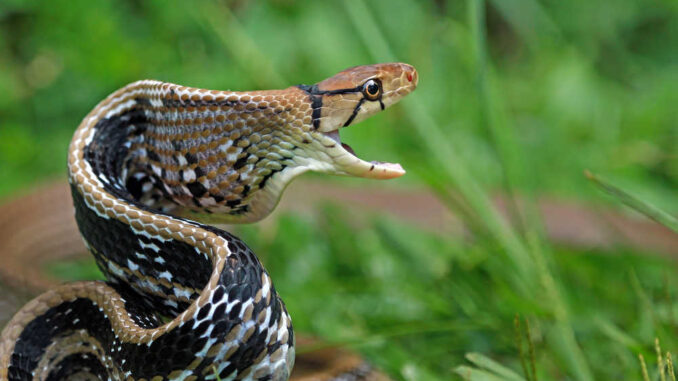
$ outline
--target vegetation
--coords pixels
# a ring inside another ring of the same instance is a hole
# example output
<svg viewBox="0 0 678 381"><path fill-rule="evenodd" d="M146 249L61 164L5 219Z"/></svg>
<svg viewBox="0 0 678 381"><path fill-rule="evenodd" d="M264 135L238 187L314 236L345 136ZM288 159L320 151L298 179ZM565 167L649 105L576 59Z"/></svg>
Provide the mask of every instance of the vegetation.
<svg viewBox="0 0 678 381"><path fill-rule="evenodd" d="M387 187L429 187L456 213L462 215L474 237L441 236L404 221L374 215L357 224L345 206L324 205L312 216L289 213L265 224L238 227L237 232L262 257L292 315L296 331L317 335L330 345L347 345L357 350L396 379L547 380L641 379L645 370L651 379L672 379L671 355L678 347L676 261L624 247L584 249L555 245L547 238L533 201L542 195L621 208L620 200L674 228L678 204L678 80L678 2L667 0L644 2L633 0L519 0L467 1L359 0L330 2L274 1L179 2L147 1L60 2L5 0L0 5L0 196L16 193L48 178L65 178L66 149L75 125L100 99L125 84L141 78L153 78L205 88L258 89L316 82L346 67L374 62L405 61L419 69L420 87L400 105L341 133L361 157L402 163L409 175L380 185ZM513 225L507 222L489 200L496 191L518 196L527 203L524 213L512 213ZM316 180L363 186L366 180L316 176ZM586 168L610 181L593 178L614 196L603 193L583 175ZM73 266L67 277L91 274L91 266Z"/></svg>

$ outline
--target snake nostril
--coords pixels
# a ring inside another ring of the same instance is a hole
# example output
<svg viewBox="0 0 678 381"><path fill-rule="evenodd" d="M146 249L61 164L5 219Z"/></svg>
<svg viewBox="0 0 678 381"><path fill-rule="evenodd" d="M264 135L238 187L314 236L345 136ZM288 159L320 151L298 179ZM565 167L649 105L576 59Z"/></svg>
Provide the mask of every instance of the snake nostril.
<svg viewBox="0 0 678 381"><path fill-rule="evenodd" d="M407 74L407 78L409 82L412 82L413 78L413 76L411 72L408 72Z"/></svg>

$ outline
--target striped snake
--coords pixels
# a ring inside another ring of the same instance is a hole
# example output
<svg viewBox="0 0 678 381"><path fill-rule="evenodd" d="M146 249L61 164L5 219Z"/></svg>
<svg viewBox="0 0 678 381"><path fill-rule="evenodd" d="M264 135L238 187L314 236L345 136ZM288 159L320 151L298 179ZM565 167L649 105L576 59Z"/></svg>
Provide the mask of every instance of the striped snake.
<svg viewBox="0 0 678 381"><path fill-rule="evenodd" d="M133 83L109 95L87 115L74 134L68 153L69 180L78 227L85 243L108 282L78 282L60 286L33 299L14 316L0 335L0 380L53 380L68 379L189 380L204 379L287 380L294 363L294 336L289 316L269 277L255 255L243 242L225 231L192 220L236 223L257 221L272 212L286 186L295 176L310 170L334 174L383 179L404 175L399 164L361 161L339 138L339 129L354 124L395 103L416 88L418 77L414 68L404 63L352 67L312 86L300 85L281 90L239 92L204 90L148 80Z"/></svg>

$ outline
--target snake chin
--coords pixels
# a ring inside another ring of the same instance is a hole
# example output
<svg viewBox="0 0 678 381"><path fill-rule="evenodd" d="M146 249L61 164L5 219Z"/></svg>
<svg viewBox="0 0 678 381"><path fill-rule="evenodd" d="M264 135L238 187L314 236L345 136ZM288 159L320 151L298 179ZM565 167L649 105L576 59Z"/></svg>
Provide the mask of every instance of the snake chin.
<svg viewBox="0 0 678 381"><path fill-rule="evenodd" d="M352 147L346 143L341 141L339 129L329 132L323 132L323 134L333 140L336 144L334 149L342 151L345 155L349 155L353 160L347 165L345 169L349 174L363 177L379 179L387 179L399 177L405 174L405 171L399 163L393 163L377 161L366 161L359 158Z"/></svg>

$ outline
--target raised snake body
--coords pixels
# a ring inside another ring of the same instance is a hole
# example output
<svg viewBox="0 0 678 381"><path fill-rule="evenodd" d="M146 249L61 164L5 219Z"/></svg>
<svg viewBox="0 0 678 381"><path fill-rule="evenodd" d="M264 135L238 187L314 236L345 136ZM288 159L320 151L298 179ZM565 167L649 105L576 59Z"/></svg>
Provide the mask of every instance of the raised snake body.
<svg viewBox="0 0 678 381"><path fill-rule="evenodd" d="M397 63L354 67L312 86L301 85L282 90L243 92L207 91L154 81L138 81L115 92L95 107L76 130L68 154L69 177L78 226L86 244L109 281L66 284L41 295L22 308L6 326L0 338L0 380L117 379L231 379L287 380L294 362L294 337L289 317L264 268L243 242L226 232L185 218L189 216L225 222L251 222L265 217L276 205L284 188L295 176L310 170L336 174L388 179L405 173L398 164L362 161L339 138L338 128L351 125L398 101L417 86L417 73L411 66Z"/></svg>

